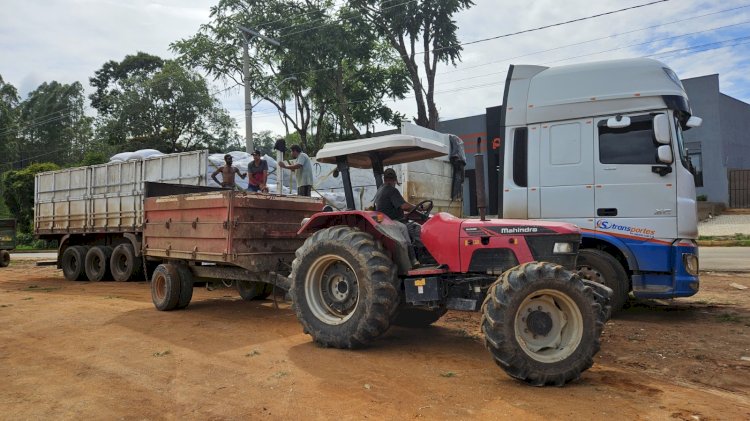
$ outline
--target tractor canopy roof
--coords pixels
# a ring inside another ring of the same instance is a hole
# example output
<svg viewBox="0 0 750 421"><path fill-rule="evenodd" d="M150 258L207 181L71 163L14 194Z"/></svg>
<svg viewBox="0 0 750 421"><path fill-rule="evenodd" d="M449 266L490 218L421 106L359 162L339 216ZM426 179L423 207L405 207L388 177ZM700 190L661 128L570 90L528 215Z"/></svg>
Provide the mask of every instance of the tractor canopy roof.
<svg viewBox="0 0 750 421"><path fill-rule="evenodd" d="M318 151L316 158L318 162L337 164L337 157L346 156L350 167L366 169L372 168L372 155L379 155L384 166L388 166L397 164L424 160L448 155L450 151L449 146L439 141L417 136L401 134L388 135L369 138L330 143L325 144L323 148Z"/></svg>

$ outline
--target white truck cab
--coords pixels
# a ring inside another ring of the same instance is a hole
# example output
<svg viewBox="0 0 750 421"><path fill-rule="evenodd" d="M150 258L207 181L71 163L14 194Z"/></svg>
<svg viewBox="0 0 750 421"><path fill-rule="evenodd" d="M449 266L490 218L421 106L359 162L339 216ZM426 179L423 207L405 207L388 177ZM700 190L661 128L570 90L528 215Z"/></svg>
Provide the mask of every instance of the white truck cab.
<svg viewBox="0 0 750 421"><path fill-rule="evenodd" d="M638 297L668 298L694 295L698 291L697 234L697 212L694 179L683 142L682 131L700 124L700 119L692 116L687 96L678 76L666 64L650 59L626 59L549 68L538 66L511 66L507 77L502 121L505 135L501 202L502 217L568 221L577 224L584 233L578 267L584 274L613 288L619 299L613 299L614 307L623 305L630 290Z"/></svg>

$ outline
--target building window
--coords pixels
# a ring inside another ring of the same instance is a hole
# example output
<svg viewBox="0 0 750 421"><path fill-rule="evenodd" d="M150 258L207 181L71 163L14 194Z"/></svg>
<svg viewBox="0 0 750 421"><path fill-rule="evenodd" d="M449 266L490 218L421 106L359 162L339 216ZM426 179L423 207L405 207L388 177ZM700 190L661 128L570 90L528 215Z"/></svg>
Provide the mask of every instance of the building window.
<svg viewBox="0 0 750 421"><path fill-rule="evenodd" d="M658 145L654 138L652 119L648 116L631 117L631 124L624 128L608 128L606 120L598 122L599 138L599 159L602 164L638 164L653 165L660 164L657 157L657 151Z"/></svg>
<svg viewBox="0 0 750 421"><path fill-rule="evenodd" d="M693 173L696 187L703 187L702 161L702 155L701 151L695 152L688 151L688 157L691 168L691 172Z"/></svg>

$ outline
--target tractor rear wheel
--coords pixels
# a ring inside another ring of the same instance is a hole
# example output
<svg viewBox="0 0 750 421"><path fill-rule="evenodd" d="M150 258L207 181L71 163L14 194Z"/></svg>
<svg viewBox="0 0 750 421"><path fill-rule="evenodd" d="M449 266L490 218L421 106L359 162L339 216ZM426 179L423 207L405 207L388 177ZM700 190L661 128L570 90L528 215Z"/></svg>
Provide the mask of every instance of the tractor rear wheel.
<svg viewBox="0 0 750 421"><path fill-rule="evenodd" d="M612 311L616 312L623 308L627 301L630 288L628 275L620 262L611 255L601 250L595 249L581 249L578 254L576 267L579 275L583 278L605 285L613 291L611 302Z"/></svg>
<svg viewBox="0 0 750 421"><path fill-rule="evenodd" d="M435 309L425 309L406 306L401 306L397 312L394 319L391 324L404 327L413 328L426 328L434 323L447 313L447 307L442 307Z"/></svg>
<svg viewBox="0 0 750 421"><path fill-rule="evenodd" d="M9 266L10 262L10 253L6 250L0 250L0 267L5 267Z"/></svg>
<svg viewBox="0 0 750 421"><path fill-rule="evenodd" d="M561 386L580 377L581 373L593 365L593 356L600 350L599 338L604 324L598 319L601 309L593 296L591 288L586 287L578 275L556 264L531 262L521 265L507 271L492 285L482 307L482 327L485 337L485 342L496 363L510 376L535 386L554 385Z"/></svg>
<svg viewBox="0 0 750 421"><path fill-rule="evenodd" d="M367 345L390 328L391 316L398 304L396 267L386 254L381 244L369 234L348 226L335 226L316 232L298 249L292 267L290 292L297 317L303 326L304 332L310 334L315 342L322 346L340 348L355 348Z"/></svg>

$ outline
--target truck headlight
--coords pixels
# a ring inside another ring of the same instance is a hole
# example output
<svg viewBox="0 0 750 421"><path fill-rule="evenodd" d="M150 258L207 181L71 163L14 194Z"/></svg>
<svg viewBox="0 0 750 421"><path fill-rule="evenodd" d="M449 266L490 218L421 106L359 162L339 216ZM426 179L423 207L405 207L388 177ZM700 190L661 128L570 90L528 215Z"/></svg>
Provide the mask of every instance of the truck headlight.
<svg viewBox="0 0 750 421"><path fill-rule="evenodd" d="M698 258L696 255L689 253L682 253L683 262L684 266L687 273L691 275L698 275L699 271L699 263Z"/></svg>
<svg viewBox="0 0 750 421"><path fill-rule="evenodd" d="M554 245L553 250L553 254L569 254L573 253L573 248L574 250L573 244L568 242L555 242Z"/></svg>

